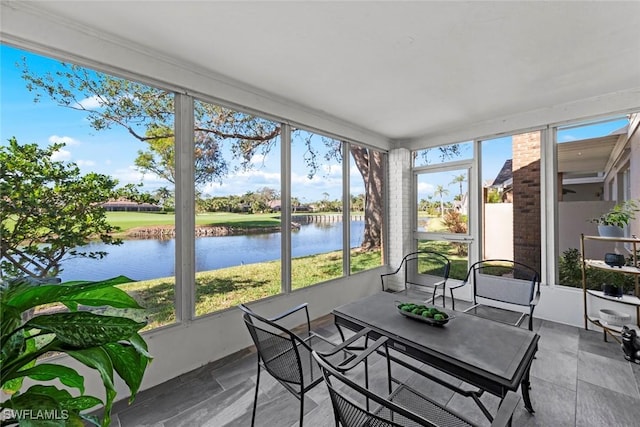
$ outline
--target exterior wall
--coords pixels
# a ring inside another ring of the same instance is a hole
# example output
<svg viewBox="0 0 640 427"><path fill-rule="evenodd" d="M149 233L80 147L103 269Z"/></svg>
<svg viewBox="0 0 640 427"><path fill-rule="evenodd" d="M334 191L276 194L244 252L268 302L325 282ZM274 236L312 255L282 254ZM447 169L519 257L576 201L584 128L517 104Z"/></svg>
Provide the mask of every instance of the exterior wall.
<svg viewBox="0 0 640 427"><path fill-rule="evenodd" d="M541 271L541 184L540 159L540 131L513 135L513 228L514 260L530 266L538 271Z"/></svg>
<svg viewBox="0 0 640 427"><path fill-rule="evenodd" d="M580 250L580 234L583 233L587 235L598 235L597 225L589 222L589 219L597 217L602 213L612 208L616 203L612 201L583 201L579 202L558 202L558 244L559 256L568 249L575 248ZM607 252L613 252L613 245L609 243L592 241L586 248L586 257L599 259Z"/></svg>
<svg viewBox="0 0 640 427"><path fill-rule="evenodd" d="M400 263L405 254L413 250L412 235L412 217L413 201L411 197L412 191L411 152L403 148L390 150L388 158L389 162L389 174L388 191L389 207L388 211L389 233L388 255L390 267L395 269ZM398 289L404 288L402 283L389 284Z"/></svg>
<svg viewBox="0 0 640 427"><path fill-rule="evenodd" d="M486 259L514 259L513 238L513 207L512 203L489 203L484 205L484 222L483 257Z"/></svg>

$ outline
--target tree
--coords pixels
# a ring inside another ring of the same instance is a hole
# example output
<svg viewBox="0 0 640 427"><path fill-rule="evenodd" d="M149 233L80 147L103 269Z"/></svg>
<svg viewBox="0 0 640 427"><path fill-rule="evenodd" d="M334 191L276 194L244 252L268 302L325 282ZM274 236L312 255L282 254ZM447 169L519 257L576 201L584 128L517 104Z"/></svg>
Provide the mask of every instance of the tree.
<svg viewBox="0 0 640 427"><path fill-rule="evenodd" d="M134 164L144 173L153 173L175 184L175 150L173 125L174 115L174 95L169 92L72 65L61 63L62 71L40 75L29 69L26 59L22 62L22 74L30 91L34 91L36 103L43 95L49 97L59 105L86 113L88 121L95 130L102 130L117 126L123 127L135 138L147 144L147 149L139 152ZM234 159L240 160L241 168L251 168L255 154L267 154L274 146L281 131L280 124L255 116L207 103L197 101L194 108L195 156L195 183L199 185L221 180L228 172L229 163L222 153L221 146L227 142ZM377 151L352 145L351 153L363 178L365 187L365 233L362 245L363 249L380 247L382 235L383 192L383 154ZM307 155L305 159L312 177L318 168L317 153L310 141L306 139ZM335 140L327 140L325 144L332 149L331 157L342 157L340 144L335 145ZM97 100L97 103L84 103L86 99Z"/></svg>
<svg viewBox="0 0 640 427"><path fill-rule="evenodd" d="M466 176L465 174L461 174L454 177L451 183L451 184L455 184L458 183L459 185L459 196L460 196L459 200L462 200L462 185L465 181L466 183Z"/></svg>
<svg viewBox="0 0 640 427"><path fill-rule="evenodd" d="M118 229L108 224L102 204L120 193L115 190L117 181L106 175L90 173L81 177L78 165L52 160L53 154L62 148L65 144L54 144L43 150L35 144L20 145L15 137L9 140L9 145L0 147L0 232L0 265L3 276L28 276L34 278L56 277L59 273L62 259L73 257L83 257L99 259L105 256L105 252L79 251L78 247L86 246L90 238L97 238L107 244L120 244L110 234Z"/></svg>
<svg viewBox="0 0 640 427"><path fill-rule="evenodd" d="M382 202L384 199L383 193L384 187L384 154L379 151L370 149L352 144L350 150L356 165L364 181L365 193L364 222L365 222L363 243L360 247L364 250L369 250L380 248L382 244L383 233L382 225L384 221L384 207Z"/></svg>
<svg viewBox="0 0 640 427"><path fill-rule="evenodd" d="M444 203L443 196L449 194L449 191L446 189L441 185L437 185L435 192L434 190L435 195L439 196L440 200L440 216L443 217L444 215Z"/></svg>

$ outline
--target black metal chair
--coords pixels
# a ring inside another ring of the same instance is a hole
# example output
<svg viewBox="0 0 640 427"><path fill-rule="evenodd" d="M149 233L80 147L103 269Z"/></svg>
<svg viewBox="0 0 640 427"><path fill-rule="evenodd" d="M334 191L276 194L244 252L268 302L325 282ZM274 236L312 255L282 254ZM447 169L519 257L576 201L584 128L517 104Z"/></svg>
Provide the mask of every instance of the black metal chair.
<svg viewBox="0 0 640 427"><path fill-rule="evenodd" d="M533 313L540 297L540 275L536 270L524 264L510 260L493 259L476 262L469 269L466 277L462 284L458 286L450 287L453 309L455 310L454 290L467 285L472 286L473 300L473 305L464 311L468 313L514 325L519 327L527 315L529 319L528 326L529 330L533 330ZM519 307L529 308L527 312ZM504 304L494 304L498 302Z"/></svg>
<svg viewBox="0 0 640 427"><path fill-rule="evenodd" d="M326 357L340 361L349 360L356 356L347 349L355 341L365 335L366 331L355 335L338 345L311 331L311 325L306 302L274 317L266 318L257 314L245 305L240 304L239 308L244 312L243 318L257 350L258 360L258 366L251 424L253 426L255 422L261 370L264 369L297 398L300 400L300 406L299 425L302 426L304 413L304 394L323 381L320 370L311 353L315 350L319 351ZM303 311L306 316L302 333L298 334L276 322Z"/></svg>
<svg viewBox="0 0 640 427"><path fill-rule="evenodd" d="M379 427L436 426L440 427L449 426L453 427L474 425L471 421L431 399L408 385L398 381L392 377L391 360L385 337L381 337L352 360L337 364L330 363L326 358L316 352L313 355L320 367L328 389L334 412L336 426L350 427L374 426ZM364 375L366 382L364 386L355 381L356 376L349 374L361 363L367 364L367 358L374 353L386 357L387 391L373 390L369 388L368 376ZM508 426L520 399L516 393L509 391L501 403L498 411L490 426Z"/></svg>
<svg viewBox="0 0 640 427"><path fill-rule="evenodd" d="M435 298L440 295L442 299L442 306L445 307L446 284L449 277L451 265L450 260L442 254L430 251L417 251L405 255L399 266L394 272L381 275L382 289L384 291L391 289L390 285L393 281L396 285L403 284L406 293L410 288L419 292L427 292L431 294L431 304L435 304ZM402 271L404 269L404 278Z"/></svg>

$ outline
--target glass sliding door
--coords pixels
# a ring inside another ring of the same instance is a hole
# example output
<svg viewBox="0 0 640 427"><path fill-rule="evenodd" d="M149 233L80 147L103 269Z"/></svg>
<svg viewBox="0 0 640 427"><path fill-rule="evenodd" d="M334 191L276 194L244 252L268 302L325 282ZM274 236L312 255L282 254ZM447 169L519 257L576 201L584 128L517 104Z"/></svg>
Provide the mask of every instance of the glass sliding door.
<svg viewBox="0 0 640 427"><path fill-rule="evenodd" d="M414 183L416 202L415 221L418 250L428 250L441 253L448 257L452 263L452 267L450 277L456 279L464 279L468 265L469 245L472 241L469 224L469 182L471 166L469 162L458 162L454 165L422 169L416 172Z"/></svg>

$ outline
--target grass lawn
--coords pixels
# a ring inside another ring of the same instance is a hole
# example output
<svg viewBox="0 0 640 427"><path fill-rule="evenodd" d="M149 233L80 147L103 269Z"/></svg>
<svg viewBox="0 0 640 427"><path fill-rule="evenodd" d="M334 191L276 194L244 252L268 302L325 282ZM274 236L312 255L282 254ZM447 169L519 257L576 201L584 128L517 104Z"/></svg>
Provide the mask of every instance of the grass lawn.
<svg viewBox="0 0 640 427"><path fill-rule="evenodd" d="M209 271L196 274L196 315L198 316L236 306L240 303L252 301L279 294L281 290L280 260L250 264ZM133 317L147 317L149 322L145 330L175 322L174 297L175 277L168 277L131 283L118 286L133 296L146 309L144 315L130 311ZM292 259L292 281L297 289L342 276L342 259L340 251ZM380 265L380 251L363 252L352 251L351 263L353 272L374 268Z"/></svg>
<svg viewBox="0 0 640 427"><path fill-rule="evenodd" d="M280 222L279 214L246 214L224 213L207 213L195 215L196 225L215 226L252 227L279 226ZM131 212L107 212L107 220L110 224L120 227L121 231L125 232L130 229L138 227L167 226L175 226L175 215L171 213Z"/></svg>

